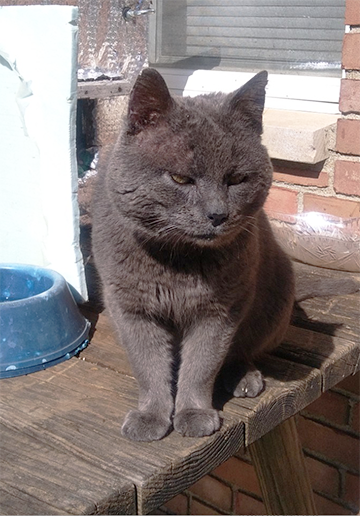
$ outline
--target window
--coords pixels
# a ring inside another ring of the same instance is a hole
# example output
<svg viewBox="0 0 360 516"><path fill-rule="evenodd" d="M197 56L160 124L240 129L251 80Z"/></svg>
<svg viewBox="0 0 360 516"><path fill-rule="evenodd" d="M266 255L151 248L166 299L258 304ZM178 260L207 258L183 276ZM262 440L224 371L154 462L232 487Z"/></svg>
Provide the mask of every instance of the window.
<svg viewBox="0 0 360 516"><path fill-rule="evenodd" d="M230 91L242 84L257 71L267 69L270 74L268 93L268 107L328 112L337 112L341 72L341 55L344 24L345 0L282 0L156 0L156 14L150 19L150 42L149 57L150 65L160 68L174 92L191 95L215 90Z"/></svg>

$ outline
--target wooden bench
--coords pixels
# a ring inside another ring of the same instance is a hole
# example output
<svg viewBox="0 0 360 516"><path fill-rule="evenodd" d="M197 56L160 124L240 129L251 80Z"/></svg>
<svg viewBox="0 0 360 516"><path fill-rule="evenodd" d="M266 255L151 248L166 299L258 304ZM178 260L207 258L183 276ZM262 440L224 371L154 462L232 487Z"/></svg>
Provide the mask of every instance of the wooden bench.
<svg viewBox="0 0 360 516"><path fill-rule="evenodd" d="M93 324L91 343L79 356L43 371L20 377L1 380L0 443L1 447L0 512L4 514L146 514L154 510L208 473L244 446L249 448L259 479L268 513L277 514L315 514L312 493L296 431L295 415L341 380L359 370L359 298L357 294L329 298L315 299L303 302L282 345L259 364L266 378L266 391L256 399L216 399L216 404L222 408L223 424L220 431L206 438L184 438L174 432L159 442L147 443L129 442L120 436L120 427L126 412L137 405L137 384L131 373L123 350L116 342L106 313L100 313L89 306L83 311ZM307 267L309 274L342 277L350 274Z"/></svg>

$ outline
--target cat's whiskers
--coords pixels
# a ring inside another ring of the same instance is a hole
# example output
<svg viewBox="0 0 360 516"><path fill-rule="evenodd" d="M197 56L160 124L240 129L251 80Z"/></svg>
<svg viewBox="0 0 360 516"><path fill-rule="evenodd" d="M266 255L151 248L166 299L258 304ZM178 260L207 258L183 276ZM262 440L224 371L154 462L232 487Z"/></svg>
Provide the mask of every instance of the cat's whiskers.
<svg viewBox="0 0 360 516"><path fill-rule="evenodd" d="M252 228L258 229L257 228L257 218L253 216L246 216L246 220L245 225L242 226L242 230L246 231L248 233L253 236L255 236L255 234L250 228ZM251 227L249 228L248 226L250 226Z"/></svg>
<svg viewBox="0 0 360 516"><path fill-rule="evenodd" d="M200 242L197 242L196 235L193 235L182 232L178 227L172 224L170 226L169 221L157 215L158 216L149 217L146 221L147 232L143 236L145 245L155 239L159 242L159 250L162 251L171 243L171 260L175 259L177 251L182 244L186 243L189 245L200 245ZM249 215L244 217L241 223L230 224L225 232L218 235L220 240L233 232L235 239L240 225L241 230L252 236L255 236L255 232L251 229L257 229L257 217ZM201 242L202 245L209 245L210 242Z"/></svg>
<svg viewBox="0 0 360 516"><path fill-rule="evenodd" d="M159 249L162 250L171 242L173 245L173 249L174 251L183 240L183 235L179 231L177 227L173 225L169 225L168 222L159 218L157 218L151 221L147 220L147 228L153 233L146 235L145 243L147 243L154 239L154 236L160 243ZM174 258L173 251L171 258Z"/></svg>
<svg viewBox="0 0 360 516"><path fill-rule="evenodd" d="M244 229L242 230L253 236L255 236L255 234L249 229L245 227L241 228Z"/></svg>

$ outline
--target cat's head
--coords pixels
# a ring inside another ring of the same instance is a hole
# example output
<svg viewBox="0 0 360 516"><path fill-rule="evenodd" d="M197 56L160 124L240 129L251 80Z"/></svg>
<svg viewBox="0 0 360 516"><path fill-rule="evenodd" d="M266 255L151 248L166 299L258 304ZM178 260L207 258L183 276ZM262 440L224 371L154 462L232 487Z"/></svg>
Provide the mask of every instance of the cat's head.
<svg viewBox="0 0 360 516"><path fill-rule="evenodd" d="M174 243L185 242L202 246L217 246L236 237L242 231L249 231L254 217L264 203L272 181L272 169L268 155L261 143L262 121L267 73L262 71L234 93L204 95L193 98L173 98L160 74L153 69L145 69L138 78L130 95L128 111L124 132L114 153L109 172L113 199L121 212L140 231L148 238L155 238Z"/></svg>

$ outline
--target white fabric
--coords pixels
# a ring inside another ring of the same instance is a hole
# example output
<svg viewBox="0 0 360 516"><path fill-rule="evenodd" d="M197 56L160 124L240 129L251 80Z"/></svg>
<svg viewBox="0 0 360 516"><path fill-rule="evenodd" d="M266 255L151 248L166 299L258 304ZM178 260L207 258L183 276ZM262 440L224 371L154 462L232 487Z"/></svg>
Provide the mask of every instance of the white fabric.
<svg viewBox="0 0 360 516"><path fill-rule="evenodd" d="M73 288L78 299L88 299L82 257L79 245L79 212L77 200L76 130L77 54L77 8L70 6L14 6L0 7L0 262L33 264L53 269L62 274Z"/></svg>

